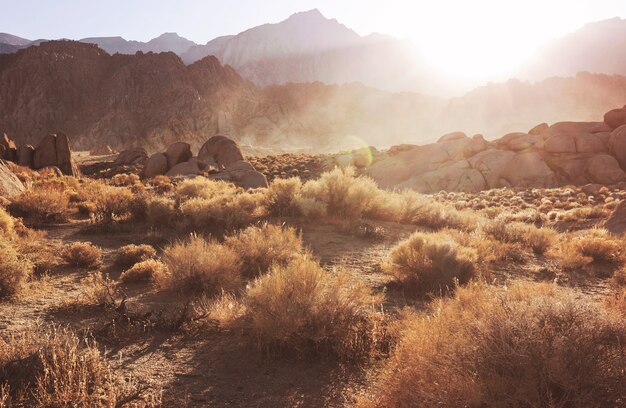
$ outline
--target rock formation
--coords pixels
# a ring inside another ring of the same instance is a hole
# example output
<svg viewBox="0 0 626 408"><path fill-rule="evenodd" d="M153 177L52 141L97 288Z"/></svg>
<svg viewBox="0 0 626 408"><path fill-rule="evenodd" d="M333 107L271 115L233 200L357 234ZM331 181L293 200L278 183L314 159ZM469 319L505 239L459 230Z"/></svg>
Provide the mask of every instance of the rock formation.
<svg viewBox="0 0 626 408"><path fill-rule="evenodd" d="M441 191L474 191L505 187L554 187L569 184L583 185L588 184L612 185L626 181L626 125L617 120L618 114L605 114L605 122L559 122L552 125L542 124L535 127L527 133L511 133L490 142L485 141L480 135L470 138L460 131L442 136L437 143L419 146L415 145L394 146L387 151L373 156L373 163L362 170L385 188L408 188L427 193ZM338 155L336 159L338 165L346 163L345 155Z"/></svg>
<svg viewBox="0 0 626 408"><path fill-rule="evenodd" d="M9 161L37 170L48 167L56 167L65 175L79 176L79 172L78 168L72 158L72 153L69 138L62 133L48 135L41 139L36 148L30 145L22 145L18 147L5 133L0 140L0 158Z"/></svg>
<svg viewBox="0 0 626 408"><path fill-rule="evenodd" d="M0 160L0 197L4 197L7 198L20 193L24 191L25 187L19 179L9 168L4 161Z"/></svg>
<svg viewBox="0 0 626 408"><path fill-rule="evenodd" d="M267 180L263 174L257 171L252 164L246 161L237 143L223 135L217 135L210 138L202 147L197 157L193 157L190 144L182 142L176 142L170 145L164 153L156 153L146 159L142 174L145 178L150 178L160 175L166 175L170 177L183 177L194 176L202 174L211 178L231 181L245 188L252 188L267 187ZM135 148L121 153L115 163L125 164L134 157L130 152L138 152L144 149Z"/></svg>

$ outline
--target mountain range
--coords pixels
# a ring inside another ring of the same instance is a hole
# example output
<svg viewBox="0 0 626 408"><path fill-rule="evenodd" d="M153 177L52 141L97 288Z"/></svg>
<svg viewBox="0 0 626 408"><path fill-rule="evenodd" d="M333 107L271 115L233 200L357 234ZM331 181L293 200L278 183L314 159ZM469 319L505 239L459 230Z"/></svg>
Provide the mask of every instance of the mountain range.
<svg viewBox="0 0 626 408"><path fill-rule="evenodd" d="M319 81L329 84L342 84L358 82L371 87L394 92L410 91L441 97L458 96L468 91L467 86L456 83L452 78L443 74L417 55L415 46L408 41L378 34L362 36L335 20L326 18L317 9L294 14L282 22L258 26L234 35L222 36L201 45L172 33L166 33L147 42L129 41L119 37L103 37L83 38L81 42L96 44L110 54L128 54L171 51L179 55L185 64L191 64L213 54L223 64L232 66L243 77L258 85L270 85ZM572 33L546 45L536 57L521 69L515 77L537 81L553 76L571 76L582 71L610 74L626 74L626 20L617 18L591 23ZM40 43L7 34L0 34L0 53L14 52L19 49Z"/></svg>
<svg viewBox="0 0 626 408"><path fill-rule="evenodd" d="M357 84L329 85L318 82L264 86L260 87L242 77L230 66L221 64L215 56L208 56L187 66L174 52L110 55L98 46L74 41L50 41L9 54L0 54L0 134L4 132L20 143L36 143L43 135L60 131L66 133L78 149L89 149L107 144L119 149L139 145L156 152L174 141L185 140L197 147L215 133L223 133L247 144L334 151L355 144L382 146L401 143L426 143L450 131L462 130L469 134L482 133L489 139L514 131L526 131L538 123L565 120L601 120L605 111L624 104L626 92L625 76L583 73L567 78L550 78L533 84L516 80L481 87L459 98L445 99L414 93L394 93Z"/></svg>

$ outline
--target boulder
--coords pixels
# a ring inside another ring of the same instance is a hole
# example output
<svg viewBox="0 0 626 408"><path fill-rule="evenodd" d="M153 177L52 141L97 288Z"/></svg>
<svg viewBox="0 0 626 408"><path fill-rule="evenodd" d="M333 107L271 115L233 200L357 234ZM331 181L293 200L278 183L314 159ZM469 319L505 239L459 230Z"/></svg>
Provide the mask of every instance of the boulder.
<svg viewBox="0 0 626 408"><path fill-rule="evenodd" d="M166 174L168 177L183 176L198 175L200 172L197 162L184 162L176 165L169 170Z"/></svg>
<svg viewBox="0 0 626 408"><path fill-rule="evenodd" d="M192 156L191 147L189 143L183 142L175 142L168 147L164 155L167 157L167 165L168 169L172 168L176 165L180 163L188 161Z"/></svg>
<svg viewBox="0 0 626 408"><path fill-rule="evenodd" d="M597 133L583 133L575 135L574 140L576 147L576 151L579 153L607 153L608 149L607 147L610 134L609 132L601 132Z"/></svg>
<svg viewBox="0 0 626 408"><path fill-rule="evenodd" d="M33 163L34 161L34 168L39 169L50 166L57 166L56 141L56 135L50 134L41 139L39 143L35 149Z"/></svg>
<svg viewBox="0 0 626 408"><path fill-rule="evenodd" d="M600 189L604 186L601 184L586 184L582 186L581 185L580 189L582 192L588 196L594 196L598 194L599 194Z"/></svg>
<svg viewBox="0 0 626 408"><path fill-rule="evenodd" d="M210 138L201 148L198 154L198 161L208 162L210 157L214 160L220 168L225 167L231 164L244 159L240 149L234 141L222 135L217 135Z"/></svg>
<svg viewBox="0 0 626 408"><path fill-rule="evenodd" d="M518 187L552 187L556 185L556 176L538 152L530 151L517 153L510 151L494 149L490 149L479 154L469 159L470 166L479 171L483 176L486 182L487 188L497 188L514 186Z"/></svg>
<svg viewBox="0 0 626 408"><path fill-rule="evenodd" d="M545 141L544 146L544 151L550 153L577 153L576 146L574 135L569 133L558 133L548 137Z"/></svg>
<svg viewBox="0 0 626 408"><path fill-rule="evenodd" d="M16 145L13 140L10 139L7 134L3 134L0 138L0 159L9 160L7 161L17 162L17 150Z"/></svg>
<svg viewBox="0 0 626 408"><path fill-rule="evenodd" d="M64 175L78 176L79 172L77 167L72 159L71 147L70 146L69 139L66 134L62 133L57 133L55 139L56 161L56 166L61 170Z"/></svg>
<svg viewBox="0 0 626 408"><path fill-rule="evenodd" d="M246 161L238 161L226 167L222 172L229 176L229 178L237 184L245 188L252 188L267 187L268 185L266 177L255 169L253 165Z"/></svg>
<svg viewBox="0 0 626 408"><path fill-rule="evenodd" d="M18 148L18 161L17 161L19 165L31 168L35 167L34 166L34 156L35 150L33 146L29 145L23 145Z"/></svg>
<svg viewBox="0 0 626 408"><path fill-rule="evenodd" d="M626 201L622 201L613 211L612 213L606 221L604 227L610 232L616 234L623 234L626 230Z"/></svg>
<svg viewBox="0 0 626 408"><path fill-rule="evenodd" d="M472 169L467 160L462 160L448 166L423 174L416 175L409 180L398 185L397 188L401 189L408 188L416 190L423 193L434 193L442 190L451 191L475 192L486 189L485 179L479 171Z"/></svg>
<svg viewBox="0 0 626 408"><path fill-rule="evenodd" d="M156 153L149 158L146 162L143 171L143 176L147 178L151 178L159 175L163 175L167 173L168 169L168 159L166 155L162 153Z"/></svg>
<svg viewBox="0 0 626 408"><path fill-rule="evenodd" d="M467 135L463 132L457 131L459 132L454 132L446 134L440 137L437 141L437 143L444 142L461 139L467 138Z"/></svg>
<svg viewBox="0 0 626 408"><path fill-rule="evenodd" d="M568 134L572 135L586 133L592 133L611 132L613 129L603 122L579 122L566 121L562 122L558 122L550 126L545 133L549 136L557 134Z"/></svg>
<svg viewBox="0 0 626 408"><path fill-rule="evenodd" d="M497 140L494 142L497 147L501 149L515 151L520 151L530 149L536 145L541 144L541 140L536 136L524 133L519 132L515 133L510 133Z"/></svg>
<svg viewBox="0 0 626 408"><path fill-rule="evenodd" d="M123 151L119 153L114 163L116 165L129 165L139 163L143 161L147 160L148 156L146 150L140 147L134 147L136 148L131 148Z"/></svg>
<svg viewBox="0 0 626 408"><path fill-rule="evenodd" d="M544 133L548 130L549 126L548 124L544 122L537 125L528 131L528 135L538 136L542 135Z"/></svg>
<svg viewBox="0 0 626 408"><path fill-rule="evenodd" d="M622 181L626 181L626 173L620 168L619 164L615 158L607 154L598 154L590 158L587 162L586 173L590 181L593 183L608 185L614 184Z"/></svg>
<svg viewBox="0 0 626 408"><path fill-rule="evenodd" d="M626 125L622 125L611 132L608 143L608 149L610 154L614 156L617 160L619 164L622 169L626 170Z"/></svg>
<svg viewBox="0 0 626 408"><path fill-rule="evenodd" d="M26 189L23 184L19 179L8 167L4 161L0 160L0 197L9 198L22 192Z"/></svg>
<svg viewBox="0 0 626 408"><path fill-rule="evenodd" d="M623 125L626 125L626 108L621 108L619 109L614 109L608 112L604 116L604 121L607 125L613 129L615 129Z"/></svg>

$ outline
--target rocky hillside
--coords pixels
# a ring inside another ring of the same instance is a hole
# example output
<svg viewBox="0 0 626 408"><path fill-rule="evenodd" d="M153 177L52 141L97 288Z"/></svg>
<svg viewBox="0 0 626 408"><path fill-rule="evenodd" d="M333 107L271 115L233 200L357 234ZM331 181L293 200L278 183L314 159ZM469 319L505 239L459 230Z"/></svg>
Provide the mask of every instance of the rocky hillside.
<svg viewBox="0 0 626 408"><path fill-rule="evenodd" d="M412 93L391 93L356 84L337 86L312 83L259 87L243 79L230 67L221 65L215 57L208 57L187 66L173 53L139 53L135 55L110 55L94 45L68 41L48 42L10 54L0 55L0 133L6 133L20 144L36 142L49 133L65 133L73 142L74 149L88 150L107 145L119 150L141 145L151 152L158 151L176 141L187 141L196 149L211 136L220 133L228 135L244 144L285 148L309 148L315 151L335 151L360 145L388 146L400 143L427 143L448 132L462 130L469 134L482 133L489 140L510 132L524 130L544 121L551 123L566 120L597 121L606 110L626 103L626 77L584 74L571 78L551 78L535 84L516 81L482 87L460 98L445 100Z"/></svg>

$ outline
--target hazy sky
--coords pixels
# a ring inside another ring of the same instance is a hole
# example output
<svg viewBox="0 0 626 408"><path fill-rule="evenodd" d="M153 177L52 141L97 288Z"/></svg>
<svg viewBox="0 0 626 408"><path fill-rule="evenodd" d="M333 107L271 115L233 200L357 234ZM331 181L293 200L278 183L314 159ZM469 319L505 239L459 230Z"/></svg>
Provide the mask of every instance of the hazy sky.
<svg viewBox="0 0 626 408"><path fill-rule="evenodd" d="M0 0L0 32L7 32L30 39L45 38L77 38L120 35L125 38L145 41L166 32L174 32L202 44L217 36L237 33L248 28L268 22L279 22L295 12L318 8L326 17L334 18L363 35L373 32L379 32L403 38L412 37L416 39L423 54L444 69L463 72L471 76L473 71L489 74L503 71L529 56L540 45L551 39L570 32L589 22L617 16L626 17L626 0L431 0L427 1L407 0L324 0L320 1L300 0L174 0L99 0ZM486 66L495 72L485 72Z"/></svg>

